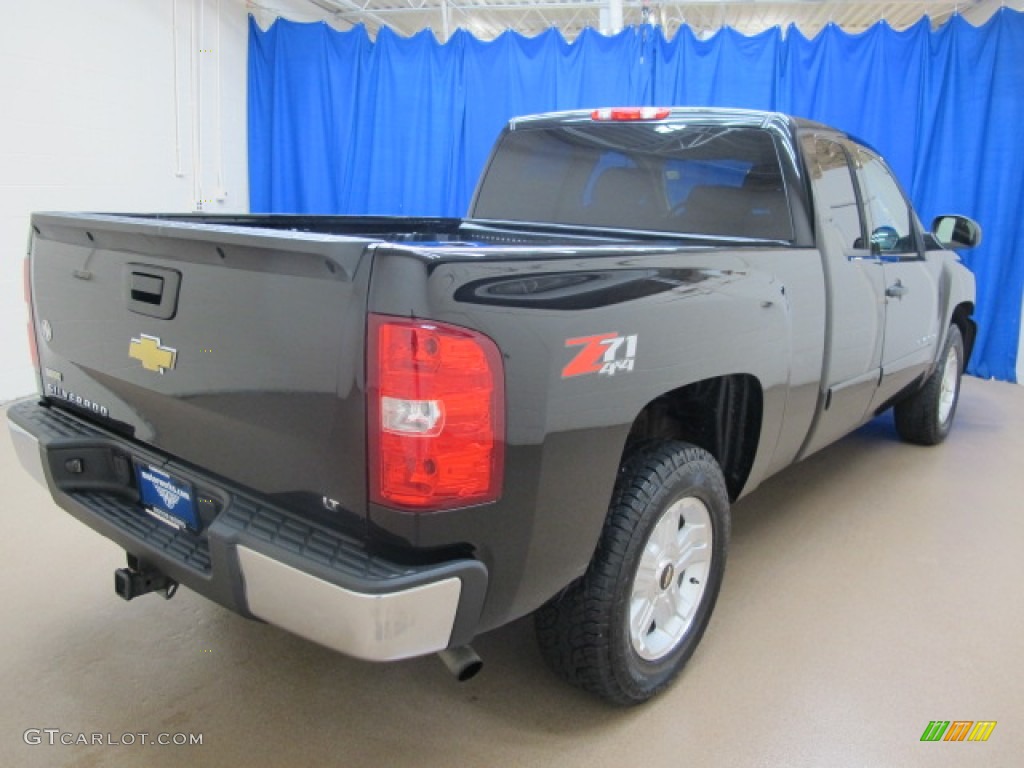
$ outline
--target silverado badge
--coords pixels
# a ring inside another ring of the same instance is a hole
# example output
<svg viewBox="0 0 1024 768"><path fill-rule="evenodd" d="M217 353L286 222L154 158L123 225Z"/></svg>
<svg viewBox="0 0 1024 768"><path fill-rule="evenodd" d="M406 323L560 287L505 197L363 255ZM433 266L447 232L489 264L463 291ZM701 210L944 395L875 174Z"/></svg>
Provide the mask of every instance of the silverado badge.
<svg viewBox="0 0 1024 768"><path fill-rule="evenodd" d="M129 356L140 361L144 369L162 374L175 367L176 359L176 349L162 346L160 338L142 334L137 338L133 338L130 343Z"/></svg>

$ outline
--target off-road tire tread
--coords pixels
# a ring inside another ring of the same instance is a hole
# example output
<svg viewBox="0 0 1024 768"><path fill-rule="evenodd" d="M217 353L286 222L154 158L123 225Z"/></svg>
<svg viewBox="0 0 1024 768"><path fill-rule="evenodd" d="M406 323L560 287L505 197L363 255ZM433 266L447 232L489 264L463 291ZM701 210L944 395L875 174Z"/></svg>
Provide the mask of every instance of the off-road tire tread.
<svg viewBox="0 0 1024 768"><path fill-rule="evenodd" d="M549 667L558 675L569 682L614 703L628 705L647 700L668 686L692 652L692 646L674 671L654 687L639 689L624 683L615 666L622 663L608 637L612 604L621 587L622 565L634 535L647 507L661 488L671 482L675 473L687 465L705 474L719 498L728 506L728 494L722 473L713 457L705 450L681 441L661 441L641 445L631 453L621 466L607 516L597 548L586 574L535 612L535 628L542 654ZM723 548L728 539L728 515L726 511L725 521ZM696 641L704 628L698 627Z"/></svg>

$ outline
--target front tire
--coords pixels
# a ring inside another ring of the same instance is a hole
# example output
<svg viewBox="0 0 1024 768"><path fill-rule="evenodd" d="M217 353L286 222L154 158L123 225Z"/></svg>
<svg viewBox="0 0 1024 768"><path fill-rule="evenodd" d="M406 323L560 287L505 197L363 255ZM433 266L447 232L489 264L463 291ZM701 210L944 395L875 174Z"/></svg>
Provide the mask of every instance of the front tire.
<svg viewBox="0 0 1024 768"><path fill-rule="evenodd" d="M922 445L935 445L943 441L950 431L958 403L962 373L964 366L964 351L962 334L955 324L950 327L940 362L921 389L894 405L895 426L902 440Z"/></svg>
<svg viewBox="0 0 1024 768"><path fill-rule="evenodd" d="M720 468L708 452L686 443L674 441L647 445L630 455L621 468L602 535L586 574L536 612L535 623L539 644L548 665L568 681L616 704L636 704L647 700L668 686L690 658L707 627L723 578L730 524L728 494Z"/></svg>

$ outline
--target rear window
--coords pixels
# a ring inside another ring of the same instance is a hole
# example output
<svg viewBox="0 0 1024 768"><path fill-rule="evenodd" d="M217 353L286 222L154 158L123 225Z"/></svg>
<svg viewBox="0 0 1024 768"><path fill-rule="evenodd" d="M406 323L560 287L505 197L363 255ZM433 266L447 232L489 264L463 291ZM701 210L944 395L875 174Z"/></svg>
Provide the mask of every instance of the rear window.
<svg viewBox="0 0 1024 768"><path fill-rule="evenodd" d="M484 178L471 216L480 219L661 231L683 234L729 236L789 241L793 238L793 227L774 135L760 128L662 123L603 124L518 129L505 135Z"/></svg>

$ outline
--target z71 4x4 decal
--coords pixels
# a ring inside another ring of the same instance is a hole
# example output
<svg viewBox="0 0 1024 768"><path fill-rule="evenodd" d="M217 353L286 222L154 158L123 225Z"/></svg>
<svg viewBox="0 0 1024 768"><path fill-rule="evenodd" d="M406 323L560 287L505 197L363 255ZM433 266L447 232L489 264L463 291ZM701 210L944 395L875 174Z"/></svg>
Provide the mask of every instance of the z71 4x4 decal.
<svg viewBox="0 0 1024 768"><path fill-rule="evenodd" d="M637 347L637 335L623 336L615 332L568 339L564 342L566 347L582 347L573 358L562 370L562 378L566 378L589 374L613 376L618 372L633 371Z"/></svg>

